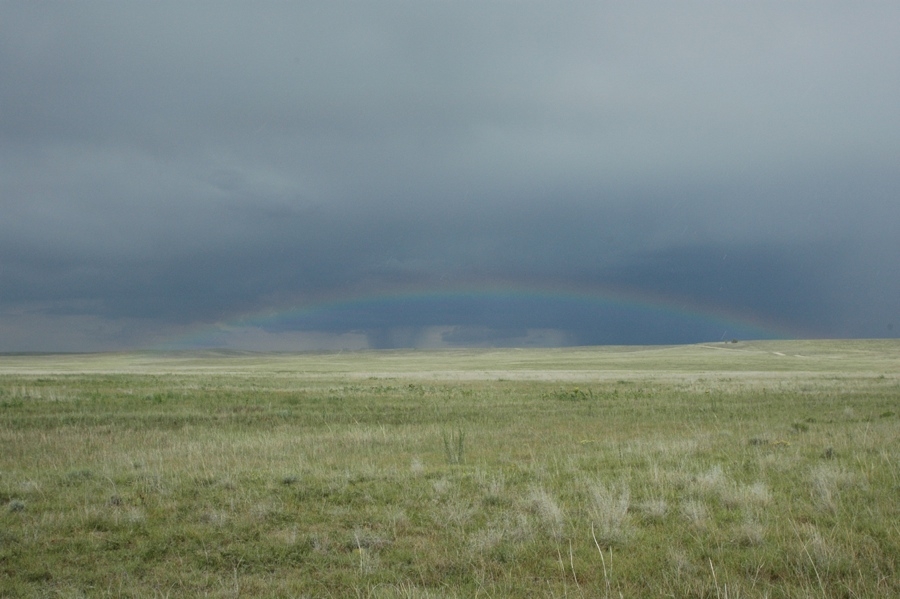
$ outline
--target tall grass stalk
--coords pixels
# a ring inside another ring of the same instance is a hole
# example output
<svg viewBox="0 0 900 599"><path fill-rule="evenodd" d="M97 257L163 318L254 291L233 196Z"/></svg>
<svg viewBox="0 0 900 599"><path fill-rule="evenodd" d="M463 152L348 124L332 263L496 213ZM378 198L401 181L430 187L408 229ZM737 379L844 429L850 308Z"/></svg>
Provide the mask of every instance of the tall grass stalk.
<svg viewBox="0 0 900 599"><path fill-rule="evenodd" d="M464 463L465 443L465 433L460 427L455 431L442 431L442 437L444 450L447 463L451 465L458 465Z"/></svg>

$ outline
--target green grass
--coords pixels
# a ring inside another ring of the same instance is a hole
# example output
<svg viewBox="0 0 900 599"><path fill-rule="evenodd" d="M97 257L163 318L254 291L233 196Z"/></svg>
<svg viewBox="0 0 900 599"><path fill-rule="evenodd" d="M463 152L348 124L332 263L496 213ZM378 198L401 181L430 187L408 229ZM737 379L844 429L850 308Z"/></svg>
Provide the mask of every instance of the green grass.
<svg viewBox="0 0 900 599"><path fill-rule="evenodd" d="M0 597L348 597L900 597L900 345L897 341L790 341L663 347L326 354L154 353L0 357Z"/></svg>

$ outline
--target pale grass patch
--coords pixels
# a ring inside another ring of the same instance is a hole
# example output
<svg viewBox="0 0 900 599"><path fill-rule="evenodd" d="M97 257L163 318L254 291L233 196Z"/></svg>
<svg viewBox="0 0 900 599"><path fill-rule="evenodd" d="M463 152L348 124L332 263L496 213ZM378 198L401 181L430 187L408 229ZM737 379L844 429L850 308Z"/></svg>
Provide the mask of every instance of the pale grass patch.
<svg viewBox="0 0 900 599"><path fill-rule="evenodd" d="M803 551L814 567L818 576L839 566L843 559L838 546L831 540L825 539L815 525L807 524L800 529L800 541L803 545Z"/></svg>
<svg viewBox="0 0 900 599"><path fill-rule="evenodd" d="M353 542L355 546L353 550L358 559L359 572L366 575L374 573L382 567L381 559L377 552L391 542L373 534L369 530L358 529L353 532Z"/></svg>
<svg viewBox="0 0 900 599"><path fill-rule="evenodd" d="M767 485L760 480L750 484L740 484L728 478L721 466L717 465L696 477L694 481L695 487L703 494L709 497L719 497L725 506L732 509L741 509L751 507L762 507L768 505L771 500L771 494Z"/></svg>
<svg viewBox="0 0 900 599"><path fill-rule="evenodd" d="M766 527L756 520L747 518L738 529L738 536L737 540L739 544L746 546L759 546L765 541L766 531Z"/></svg>
<svg viewBox="0 0 900 599"><path fill-rule="evenodd" d="M500 544L504 538L504 532L502 528L492 527L486 527L478 530L469 536L469 544L474 553L486 553L490 551Z"/></svg>
<svg viewBox="0 0 900 599"><path fill-rule="evenodd" d="M207 510L201 514L200 520L205 523L218 527L225 526L229 521L229 516L227 512L220 510Z"/></svg>
<svg viewBox="0 0 900 599"><path fill-rule="evenodd" d="M381 476L384 471L370 459L365 458L355 460L345 471L345 475L348 481L377 478Z"/></svg>
<svg viewBox="0 0 900 599"><path fill-rule="evenodd" d="M443 507L443 516L438 521L455 525L461 528L467 524L477 512L474 506L466 500L456 499L445 503Z"/></svg>
<svg viewBox="0 0 900 599"><path fill-rule="evenodd" d="M421 476L425 471L425 467L421 460L417 457L413 457L411 461L410 468L410 473L414 476Z"/></svg>
<svg viewBox="0 0 900 599"><path fill-rule="evenodd" d="M733 508L763 507L769 504L771 500L771 494L767 485L764 482L758 481L748 485L732 484L722 493L722 499L726 506Z"/></svg>
<svg viewBox="0 0 900 599"><path fill-rule="evenodd" d="M291 526L293 527L279 529L271 533L273 537L285 545L290 546L296 545L299 539L298 530L297 526Z"/></svg>
<svg viewBox="0 0 900 599"><path fill-rule="evenodd" d="M692 561L685 550L678 548L671 548L668 553L668 560L670 565L674 572L677 579L687 576L691 576L695 575L698 569Z"/></svg>
<svg viewBox="0 0 900 599"><path fill-rule="evenodd" d="M363 528L354 528L352 535L352 542L354 547L358 549L363 549L373 551L381 549L391 544L390 540L379 535L370 530Z"/></svg>
<svg viewBox="0 0 900 599"><path fill-rule="evenodd" d="M369 426L361 427L352 428L344 432L342 436L349 445L353 445L364 448L376 445L383 445L391 442L391 438L385 426L373 427Z"/></svg>
<svg viewBox="0 0 900 599"><path fill-rule="evenodd" d="M796 467L797 457L793 451L790 451L791 448L785 445L776 445L773 449L759 458L759 463L763 470L775 472L778 476L793 473Z"/></svg>
<svg viewBox="0 0 900 599"><path fill-rule="evenodd" d="M711 495L722 496L727 490L729 482L720 465L715 465L709 470L697 476L695 482L701 492Z"/></svg>
<svg viewBox="0 0 900 599"><path fill-rule="evenodd" d="M561 538L563 535L564 521L564 514L553 496L542 487L532 487L527 498L529 509L536 515L546 532L555 538Z"/></svg>
<svg viewBox="0 0 900 599"><path fill-rule="evenodd" d="M234 491L238 489L238 483L234 476L230 473L215 480L215 486L219 487L225 490Z"/></svg>
<svg viewBox="0 0 900 599"><path fill-rule="evenodd" d="M40 482L33 480L28 479L19 483L19 488L22 493L27 495L34 494L42 494L42 487Z"/></svg>
<svg viewBox="0 0 900 599"><path fill-rule="evenodd" d="M10 397L17 399L22 399L53 402L71 401L75 398L72 394L62 392L56 389L45 389L20 386L22 387L10 389Z"/></svg>
<svg viewBox="0 0 900 599"><path fill-rule="evenodd" d="M506 479L504 473L501 471L494 475L490 476L483 470L478 470L476 473L476 479L483 491L484 495L484 502L487 504L498 504L502 502L505 496L506 486Z"/></svg>
<svg viewBox="0 0 900 599"><path fill-rule="evenodd" d="M644 453L655 454L668 461L693 455L699 448L699 442L697 438L693 437L685 438L673 438L659 439L648 442L644 448Z"/></svg>
<svg viewBox="0 0 900 599"><path fill-rule="evenodd" d="M649 480L653 482L654 485L659 486L662 482L662 477L661 472L659 466L656 461L649 461L648 476Z"/></svg>
<svg viewBox="0 0 900 599"><path fill-rule="evenodd" d="M454 598L458 596L455 592L449 592L443 589L435 591L420 588L411 582L406 582L393 585L379 585L366 591L364 595L359 591L358 596L363 596L372 599L447 599Z"/></svg>
<svg viewBox="0 0 900 599"><path fill-rule="evenodd" d="M528 541L532 539L534 534L534 528L532 522L527 513L516 511L511 511L504 515L500 525L504 538L512 542L520 543Z"/></svg>
<svg viewBox="0 0 900 599"><path fill-rule="evenodd" d="M357 555L360 574L367 575L373 574L382 567L380 557L375 551L363 547L359 547L353 551Z"/></svg>
<svg viewBox="0 0 900 599"><path fill-rule="evenodd" d="M743 488L745 489L744 495L749 503L762 506L768 505L771 501L771 493L767 484L761 481L757 481Z"/></svg>
<svg viewBox="0 0 900 599"><path fill-rule="evenodd" d="M436 496L440 498L444 497L452 488L453 485L451 481L445 477L434 481L432 485L433 490Z"/></svg>
<svg viewBox="0 0 900 599"><path fill-rule="evenodd" d="M472 551L476 553L487 553L505 541L512 543L523 543L531 540L534 534L533 525L527 513L515 511L509 511L498 518L490 521L483 527L469 535L468 542Z"/></svg>
<svg viewBox="0 0 900 599"><path fill-rule="evenodd" d="M637 504L637 509L641 514L644 519L651 521L660 521L664 519L669 509L668 502L663 499L650 499Z"/></svg>
<svg viewBox="0 0 900 599"><path fill-rule="evenodd" d="M99 523L106 523L114 521L114 516L111 510L105 506L91 505L84 505L80 511L80 516L82 523L90 527L94 524Z"/></svg>
<svg viewBox="0 0 900 599"><path fill-rule="evenodd" d="M262 501L260 502L254 502L251 507L250 512L253 517L259 520L265 520L271 517L276 516L281 513L281 506L275 504L270 501Z"/></svg>
<svg viewBox="0 0 900 599"><path fill-rule="evenodd" d="M599 481L592 481L587 483L587 489L590 500L588 511L592 522L596 525L598 540L607 545L616 544L625 542L630 536L632 531L629 518L630 496L630 490L627 484L621 482L614 485L608 485Z"/></svg>
<svg viewBox="0 0 900 599"><path fill-rule="evenodd" d="M127 508L115 510L117 522L121 517L121 520L130 525L134 525L142 523L146 520L146 516L145 511L137 507L127 507Z"/></svg>
<svg viewBox="0 0 900 599"><path fill-rule="evenodd" d="M705 528L708 522L709 514L706 505L701 501L693 499L689 499L684 501L681 507L681 511L685 518L696 528Z"/></svg>
<svg viewBox="0 0 900 599"><path fill-rule="evenodd" d="M496 499L500 499L504 494L506 485L505 478L502 472L500 474L492 478L489 484L486 492L488 497Z"/></svg>
<svg viewBox="0 0 900 599"><path fill-rule="evenodd" d="M839 506L839 496L840 490L848 487L856 482L855 476L843 469L831 464L823 464L815 467L810 474L811 491L814 502L819 509L830 512L836 512Z"/></svg>
<svg viewBox="0 0 900 599"><path fill-rule="evenodd" d="M334 547L330 538L327 534L322 534L314 533L309 536L310 543L314 552L321 554L327 554L331 552Z"/></svg>

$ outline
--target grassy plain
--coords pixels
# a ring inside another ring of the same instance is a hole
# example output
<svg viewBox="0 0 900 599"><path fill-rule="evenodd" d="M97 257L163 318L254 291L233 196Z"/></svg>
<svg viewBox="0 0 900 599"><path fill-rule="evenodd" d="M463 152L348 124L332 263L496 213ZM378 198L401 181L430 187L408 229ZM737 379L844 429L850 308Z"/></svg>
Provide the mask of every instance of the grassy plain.
<svg viewBox="0 0 900 599"><path fill-rule="evenodd" d="M900 341L747 341L686 346L320 354L148 353L0 357L0 597L717 597L899 597L900 582Z"/></svg>

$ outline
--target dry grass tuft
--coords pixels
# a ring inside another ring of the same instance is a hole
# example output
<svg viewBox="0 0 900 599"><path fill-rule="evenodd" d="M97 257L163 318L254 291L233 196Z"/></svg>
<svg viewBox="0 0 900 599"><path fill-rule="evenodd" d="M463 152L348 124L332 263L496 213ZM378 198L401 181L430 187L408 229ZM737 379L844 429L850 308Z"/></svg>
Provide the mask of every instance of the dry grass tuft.
<svg viewBox="0 0 900 599"><path fill-rule="evenodd" d="M600 543L607 546L622 544L628 540L632 533L629 515L630 501L631 494L628 485L620 482L614 485L607 485L600 481L588 481L586 485L590 503L588 509L589 516L592 522L596 527L597 538Z"/></svg>
<svg viewBox="0 0 900 599"><path fill-rule="evenodd" d="M536 516L544 531L552 537L558 539L563 538L564 526L564 514L553 496L542 487L532 487L527 498L528 506L531 512Z"/></svg>
<svg viewBox="0 0 900 599"><path fill-rule="evenodd" d="M700 500L692 499L688 499L683 502L681 508L681 512L691 525L699 529L703 529L707 527L709 519L709 513L706 504Z"/></svg>
<svg viewBox="0 0 900 599"><path fill-rule="evenodd" d="M813 468L809 476L813 501L820 510L831 513L836 513L840 505L840 491L855 484L856 478L853 474L833 464L822 464Z"/></svg>
<svg viewBox="0 0 900 599"><path fill-rule="evenodd" d="M771 500L771 492L765 482L758 481L748 485L743 485L732 483L727 486L722 492L721 498L724 504L728 507L734 509L758 509L767 506Z"/></svg>
<svg viewBox="0 0 900 599"><path fill-rule="evenodd" d="M637 511L641 514L642 519L649 522L659 522L663 520L668 513L669 509L668 501L662 499L651 499L642 502L636 506Z"/></svg>
<svg viewBox="0 0 900 599"><path fill-rule="evenodd" d="M764 543L766 534L766 527L756 520L748 518L739 528L737 538L738 544L744 546L759 546Z"/></svg>

